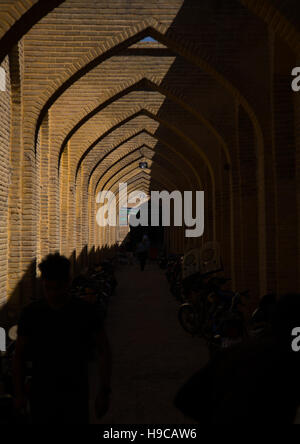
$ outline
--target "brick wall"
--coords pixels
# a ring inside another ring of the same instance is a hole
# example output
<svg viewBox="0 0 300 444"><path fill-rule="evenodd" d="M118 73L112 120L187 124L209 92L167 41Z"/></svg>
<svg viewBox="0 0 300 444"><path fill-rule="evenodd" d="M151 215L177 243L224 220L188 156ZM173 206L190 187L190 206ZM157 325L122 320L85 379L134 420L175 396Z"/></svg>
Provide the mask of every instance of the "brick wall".
<svg viewBox="0 0 300 444"><path fill-rule="evenodd" d="M169 250L179 252L201 246L203 241L216 240L220 243L226 274L232 276L233 289L251 289L254 303L266 290L299 290L300 253L299 208L299 99L290 89L290 71L299 62L299 31L295 13L299 7L295 2L238 0L210 1L173 0L143 1L65 0L51 12L40 15L37 23L30 17L32 27L18 44L8 46L9 55L2 64L6 74L6 91L0 93L0 263L0 304L10 298L14 311L24 304L33 293L38 262L47 254L58 250L72 259L75 272L101 258L101 248L112 245L127 234L114 229L99 228L94 220L98 207L95 201L96 194L103 189L118 190L119 181L128 180L131 189L205 190L205 233L203 239L185 240L183 229L175 228L165 235ZM5 36L13 24L39 1L20 1L0 5L0 39ZM142 174L137 164L146 159L151 169ZM158 43L140 43L150 34Z"/></svg>
<svg viewBox="0 0 300 444"><path fill-rule="evenodd" d="M8 204L9 184L11 180L9 147L10 145L10 130L11 108L11 104L10 100L11 96L11 91L9 65L8 56L1 66L5 71L6 81L5 79L6 87L5 91L0 91L0 135L1 133L0 142L0 304L2 305L6 301L7 295L8 255Z"/></svg>

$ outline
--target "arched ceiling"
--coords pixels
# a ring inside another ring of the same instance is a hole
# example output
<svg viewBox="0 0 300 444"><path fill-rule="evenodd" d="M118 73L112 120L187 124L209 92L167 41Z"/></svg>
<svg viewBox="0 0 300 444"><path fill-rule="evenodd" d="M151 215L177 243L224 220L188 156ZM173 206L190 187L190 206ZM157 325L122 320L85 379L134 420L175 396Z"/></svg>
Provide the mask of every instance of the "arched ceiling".
<svg viewBox="0 0 300 444"><path fill-rule="evenodd" d="M36 23L51 11L61 4L65 0L53 0L49 1L37 0L11 0L7 1L0 2L0 64L4 57L8 54L11 49L32 27Z"/></svg>
<svg viewBox="0 0 300 444"><path fill-rule="evenodd" d="M208 177L213 191L219 187L219 165L231 165L235 140L232 130L237 104L241 104L248 114L261 145L263 144L260 118L264 112L264 106L256 107L255 98L259 89L266 95L264 84L257 83L257 73L251 69L258 56L254 50L259 42L263 42L260 61L264 60L268 47L268 30L261 19L268 20L262 13L263 9L249 0L229 0L223 2L180 0L149 2L133 2L94 0L81 1L77 0L53 1L51 7L36 1L13 1L11 7L3 4L9 26L16 24L15 37L17 36L19 20L26 20L24 43L24 109L31 120L27 122L24 143L25 151L33 148L29 137L39 130L45 116L49 117L49 136L51 157L59 170L61 157L66 149L69 157L69 179L75 182L79 171L84 171L86 186L101 187L105 180L124 171L141 154L139 150L145 147L152 152L149 158L154 163L150 174L159 176L159 170L169 166L173 171L175 185L190 184L208 186ZM287 18L293 9L276 0L274 6ZM289 30L291 39L297 32L291 24ZM140 42L149 35L157 41ZM231 16L230 27L223 17ZM262 1L265 6L274 11L267 1ZM29 20L30 11L36 14ZM162 181L167 181L167 176L162 175ZM6 34L3 26L3 39Z"/></svg>
<svg viewBox="0 0 300 444"><path fill-rule="evenodd" d="M61 4L66 0L51 0L51 2L47 2L43 0L11 0L7 2L0 3L0 49L0 63L13 46L37 23L51 11ZM298 0L271 0L261 0L258 2L255 0L238 0L242 4L258 17L265 21L271 29L275 31L290 44L291 47L299 46L299 27Z"/></svg>

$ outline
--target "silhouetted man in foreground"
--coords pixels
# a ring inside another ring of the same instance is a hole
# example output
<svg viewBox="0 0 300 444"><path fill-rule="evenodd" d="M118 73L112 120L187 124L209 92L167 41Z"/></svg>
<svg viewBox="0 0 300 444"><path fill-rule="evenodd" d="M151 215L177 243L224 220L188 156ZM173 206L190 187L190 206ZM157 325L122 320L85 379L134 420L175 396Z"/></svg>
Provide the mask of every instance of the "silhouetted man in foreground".
<svg viewBox="0 0 300 444"><path fill-rule="evenodd" d="M277 304L272 324L272 333L269 338L252 341L221 353L211 360L207 366L191 378L179 392L175 400L175 405L187 416L192 418L201 424L225 425L290 424L294 422L297 410L300 403L299 377L300 371L300 353L295 353L292 349L293 329L300 326L300 295L289 295L282 298Z"/></svg>
<svg viewBox="0 0 300 444"><path fill-rule="evenodd" d="M21 316L19 323L18 338L14 362L15 402L17 409L22 409L26 405L25 382L25 369L26 361L32 361L33 369L33 375L30 393L30 401L33 424L87 424L89 420L89 405L88 364L93 348L98 348L100 366L99 373L99 391L96 402L96 412L99 418L107 412L109 404L111 365L111 360L108 342L103 327L92 306L84 301L73 299L69 296L70 273L70 262L64 257L57 254L49 255L39 266L43 284L44 298L26 307Z"/></svg>

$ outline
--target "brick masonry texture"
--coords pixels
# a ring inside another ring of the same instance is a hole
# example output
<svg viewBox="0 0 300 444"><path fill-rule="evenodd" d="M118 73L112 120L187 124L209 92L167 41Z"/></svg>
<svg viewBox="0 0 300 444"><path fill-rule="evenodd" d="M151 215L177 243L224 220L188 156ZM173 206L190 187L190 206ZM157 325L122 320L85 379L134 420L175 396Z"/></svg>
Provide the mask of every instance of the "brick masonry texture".
<svg viewBox="0 0 300 444"><path fill-rule="evenodd" d="M300 64L299 2L292 0L200 0L158 0L152 3L141 0L75 0L55 1L51 7L40 0L0 2L0 44L3 54L2 65L6 79L6 91L0 91L0 302L6 317L13 317L36 290L37 263L47 254L58 250L72 259L74 271L96 264L107 249L112 248L128 234L126 229L100 229L96 223L96 194L105 189L118 192L119 181L127 181L131 190L204 190L206 194L205 209L205 234L202 239L186 240L183 228L171 227L165 235L168 251L181 252L201 245L204 241L217 240L220 244L226 274L232 276L233 289L250 289L254 303L267 291L283 292L299 291L300 262L299 95L291 90L291 70ZM147 161L150 168L142 173L139 168L139 161ZM153 42L141 42L147 36L152 36Z"/></svg>

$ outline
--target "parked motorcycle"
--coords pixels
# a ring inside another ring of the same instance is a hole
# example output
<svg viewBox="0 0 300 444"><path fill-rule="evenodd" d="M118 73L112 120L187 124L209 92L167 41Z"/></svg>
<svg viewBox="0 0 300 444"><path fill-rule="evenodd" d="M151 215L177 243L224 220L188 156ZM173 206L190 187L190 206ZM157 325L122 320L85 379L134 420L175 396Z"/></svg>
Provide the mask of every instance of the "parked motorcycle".
<svg viewBox="0 0 300 444"><path fill-rule="evenodd" d="M98 313L100 322L104 320L107 314L109 302L115 291L117 284L114 272L114 265L113 261L106 260L97 267L85 275L81 275L75 278L72 285L71 292L73 297L82 299L95 306L95 309Z"/></svg>
<svg viewBox="0 0 300 444"><path fill-rule="evenodd" d="M277 301L276 294L272 293L266 295L260 300L259 305L252 315L249 325L249 335L255 338L264 337L268 335L271 331L271 327L273 315L276 307Z"/></svg>
<svg viewBox="0 0 300 444"><path fill-rule="evenodd" d="M205 339L211 351L218 349L227 348L243 340L246 335L245 323L243 313L238 309L242 303L242 298L248 296L248 291L242 294L229 291L224 291L223 288L230 279L216 277L209 278L210 273L205 275L195 275L194 282L190 282L185 284L187 288L187 301L181 305L178 315L180 324L185 331L193 335L197 334Z"/></svg>

